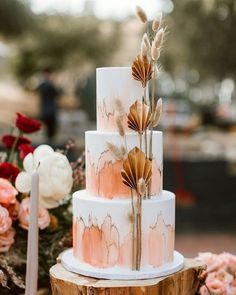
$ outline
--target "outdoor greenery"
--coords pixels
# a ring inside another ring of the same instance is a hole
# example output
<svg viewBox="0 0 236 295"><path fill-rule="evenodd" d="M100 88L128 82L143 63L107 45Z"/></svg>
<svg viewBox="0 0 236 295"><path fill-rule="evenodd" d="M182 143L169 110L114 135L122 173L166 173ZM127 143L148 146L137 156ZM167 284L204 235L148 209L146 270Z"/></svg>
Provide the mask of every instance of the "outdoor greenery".
<svg viewBox="0 0 236 295"><path fill-rule="evenodd" d="M95 66L109 64L109 59L119 46L120 23L110 20L105 22L98 19L92 14L92 9L78 16L66 15L36 15L31 12L28 1L18 0L0 0L0 31L1 35L13 41L17 48L17 57L14 63L14 71L21 80L27 78L42 67L50 66L56 69L71 68L76 64L82 67L85 62ZM174 11L167 16L167 29L169 33L167 37L166 52L163 56L162 63L167 71L175 73L183 66L189 69L195 68L200 74L200 78L213 78L236 77L236 61L235 57L236 37L235 31L236 23L236 6L234 0L180 0L174 2Z"/></svg>
<svg viewBox="0 0 236 295"><path fill-rule="evenodd" d="M222 79L226 77L231 77L235 79L236 75L236 61L235 57L236 39L235 29L236 25L236 4L234 0L179 0L174 2L174 8L173 13L169 15L167 23L169 31L166 60L166 68L174 72L180 67L195 68L200 74L200 79L213 78Z"/></svg>
<svg viewBox="0 0 236 295"><path fill-rule="evenodd" d="M95 67L101 64L106 64L110 56L117 47L118 36L114 39L114 32L118 30L119 26L116 22L110 24L110 34L103 34L101 27L103 23L94 16L86 16L76 17L65 15L55 15L53 16L41 15L34 17L37 24L35 30L24 35L18 44L18 52L15 67L15 71L18 77L26 78L44 67L51 67L54 69L81 67L86 63L91 64Z"/></svg>
<svg viewBox="0 0 236 295"><path fill-rule="evenodd" d="M0 3L0 32L4 37L9 38L16 38L18 37L34 26L34 18L32 13L30 9L23 1L13 0L1 0Z"/></svg>

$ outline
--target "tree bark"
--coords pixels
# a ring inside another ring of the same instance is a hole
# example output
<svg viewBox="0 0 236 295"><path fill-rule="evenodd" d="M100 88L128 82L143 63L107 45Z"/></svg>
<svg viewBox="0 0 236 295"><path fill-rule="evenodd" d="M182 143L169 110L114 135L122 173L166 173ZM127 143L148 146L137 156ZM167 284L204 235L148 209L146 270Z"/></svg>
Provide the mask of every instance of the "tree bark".
<svg viewBox="0 0 236 295"><path fill-rule="evenodd" d="M59 263L53 266L50 270L50 274L52 290L52 295L141 295L145 294L152 295L195 295L200 285L200 275L205 270L205 266L201 263L192 259L185 259L185 267L180 271L169 276L154 279L138 280L105 280L86 277L75 274L65 270L61 264Z"/></svg>

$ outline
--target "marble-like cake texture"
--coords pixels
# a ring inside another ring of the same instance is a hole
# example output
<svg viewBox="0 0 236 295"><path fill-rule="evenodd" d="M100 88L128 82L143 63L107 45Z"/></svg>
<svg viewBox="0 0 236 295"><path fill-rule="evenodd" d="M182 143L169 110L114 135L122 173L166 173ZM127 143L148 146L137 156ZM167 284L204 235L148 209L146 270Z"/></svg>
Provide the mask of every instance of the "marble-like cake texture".
<svg viewBox="0 0 236 295"><path fill-rule="evenodd" d="M114 144L117 148L127 145L127 150L130 150L139 145L139 136L135 133L127 133L125 138L114 132L87 131L85 136L86 148L86 188L89 193L94 196L110 199L115 198L130 198L130 189L122 183L121 171L123 166L123 159L117 159L109 149L107 144L108 142ZM152 175L151 195L160 195L162 188L163 165L162 136L162 132L153 131L153 152ZM150 133L148 133L148 151L149 149L149 143Z"/></svg>
<svg viewBox="0 0 236 295"><path fill-rule="evenodd" d="M114 68L98 68L96 72L97 76L96 77L97 85L96 83L97 103L97 130L102 131L117 131L115 120L116 108L115 100L120 100L123 106L124 110L123 120L125 129L128 131L127 120L127 115L129 111L130 106L138 99L142 99L144 94L144 90L140 83L132 78L132 73L131 68L127 67Z"/></svg>
<svg viewBox="0 0 236 295"><path fill-rule="evenodd" d="M129 217L131 212L130 201L126 199L120 200L108 200L100 198L90 197L86 191L75 192L73 199L73 244L74 256L81 262L87 263L96 267L105 268L118 266L131 269L132 265L132 224ZM171 262L173 258L174 248L175 218L175 195L165 190L158 198L143 200L142 215L143 215L142 226L142 251L141 268L148 266L158 267L165 263Z"/></svg>

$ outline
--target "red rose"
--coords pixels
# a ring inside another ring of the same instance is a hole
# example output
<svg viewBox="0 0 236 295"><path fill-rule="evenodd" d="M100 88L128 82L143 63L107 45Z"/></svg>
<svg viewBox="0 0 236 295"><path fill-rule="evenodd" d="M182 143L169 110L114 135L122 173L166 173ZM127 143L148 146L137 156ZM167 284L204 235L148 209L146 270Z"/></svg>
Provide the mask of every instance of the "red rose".
<svg viewBox="0 0 236 295"><path fill-rule="evenodd" d="M32 152L36 149L34 147L28 144L22 144L20 145L19 145L18 149L20 153L19 154L20 159L23 160L24 160L24 158L30 153L34 153Z"/></svg>
<svg viewBox="0 0 236 295"><path fill-rule="evenodd" d="M2 178L7 179L11 181L15 181L16 178L20 171L19 171L18 167L17 167L12 164L7 162L2 162L4 163L0 163L0 178Z"/></svg>
<svg viewBox="0 0 236 295"><path fill-rule="evenodd" d="M39 130L40 130L41 126L41 122L37 120L31 119L28 117L20 113L17 113L17 116L15 124L18 129L23 132L29 134L29 133L33 133Z"/></svg>
<svg viewBox="0 0 236 295"><path fill-rule="evenodd" d="M7 134L2 137L2 142L6 149L11 149L16 139L16 136L10 135L12 134ZM31 144L31 142L28 138L21 136L18 140L16 146L17 147L22 144Z"/></svg>

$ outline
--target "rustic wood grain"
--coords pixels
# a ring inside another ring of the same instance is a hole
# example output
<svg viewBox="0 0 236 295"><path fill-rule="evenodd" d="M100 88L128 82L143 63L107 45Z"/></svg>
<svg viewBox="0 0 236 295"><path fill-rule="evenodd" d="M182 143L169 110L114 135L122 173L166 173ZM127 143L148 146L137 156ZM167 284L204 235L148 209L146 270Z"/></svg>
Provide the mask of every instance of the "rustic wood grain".
<svg viewBox="0 0 236 295"><path fill-rule="evenodd" d="M135 280L107 280L91 278L75 274L67 271L59 262L50 269L50 273L52 292L53 295L145 295L194 295L197 290L200 283L200 276L206 267L201 263L192 259L185 259L185 267L180 271L172 275L155 279Z"/></svg>

